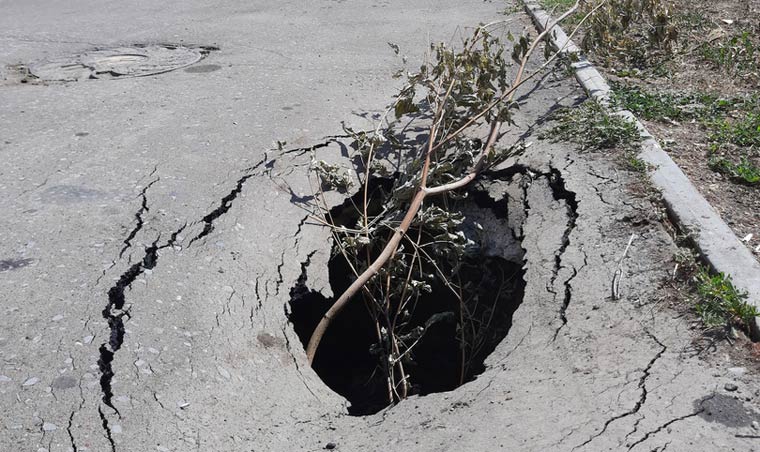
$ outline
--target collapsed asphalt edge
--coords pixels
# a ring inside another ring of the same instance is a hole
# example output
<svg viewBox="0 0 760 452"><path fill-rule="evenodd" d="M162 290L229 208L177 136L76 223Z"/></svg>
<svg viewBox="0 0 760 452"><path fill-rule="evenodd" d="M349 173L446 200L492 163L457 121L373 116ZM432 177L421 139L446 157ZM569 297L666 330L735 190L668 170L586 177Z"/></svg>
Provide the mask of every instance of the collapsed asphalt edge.
<svg viewBox="0 0 760 452"><path fill-rule="evenodd" d="M648 174L653 185L660 191L667 210L681 230L691 235L695 246L702 257L713 270L730 276L735 287L748 293L748 303L760 309L760 265L716 211L700 193L678 166L661 147L653 136L631 112L622 110L617 113L634 122L642 135L642 149L638 157L649 165ZM608 106L610 102L610 87L602 75L582 54L580 50L560 27L556 26L550 36L551 44L562 53L573 56L571 65L576 79L589 96ZM523 1L524 8L540 32L553 20L542 7L533 1ZM756 317L750 324L752 339L760 339L760 317Z"/></svg>

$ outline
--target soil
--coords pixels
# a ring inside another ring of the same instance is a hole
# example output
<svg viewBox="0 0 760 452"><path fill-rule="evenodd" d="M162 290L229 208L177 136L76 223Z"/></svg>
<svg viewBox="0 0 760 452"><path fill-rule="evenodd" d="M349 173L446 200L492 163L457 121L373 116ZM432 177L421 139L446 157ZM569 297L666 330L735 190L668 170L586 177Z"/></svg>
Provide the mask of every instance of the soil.
<svg viewBox="0 0 760 452"><path fill-rule="evenodd" d="M708 147L705 129L695 124L668 125L652 121L642 121L651 133L655 135L671 157L685 173L741 240L752 234L752 238L744 243L752 250L755 257L760 260L760 210L760 198L757 193L759 188L738 183L728 177L709 168L708 163Z"/></svg>

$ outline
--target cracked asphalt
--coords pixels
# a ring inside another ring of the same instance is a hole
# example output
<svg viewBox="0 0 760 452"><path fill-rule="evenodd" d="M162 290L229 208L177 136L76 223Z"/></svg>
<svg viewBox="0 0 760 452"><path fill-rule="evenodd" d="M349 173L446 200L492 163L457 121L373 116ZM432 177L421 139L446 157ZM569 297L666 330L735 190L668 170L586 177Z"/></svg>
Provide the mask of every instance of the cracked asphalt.
<svg viewBox="0 0 760 452"><path fill-rule="evenodd" d="M387 43L397 43L412 63L419 62L430 40L449 40L465 27L504 18L502 2L321 1L317 2L177 2L160 6L131 1L108 3L79 0L56 4L34 0L4 5L0 23L0 194L0 451L51 451L321 450L329 444L339 450L719 451L760 450L760 386L753 369L739 366L722 350L698 353L691 318L670 308L674 244L658 218L656 205L629 190L636 176L620 169L609 156L576 153L570 145L537 139L553 109L582 100L582 90L560 73L550 74L526 87L516 127L504 133L504 144L522 137L532 146L479 183L493 200L507 200L506 236L519 238L525 257L525 295L509 334L488 359L486 372L454 391L413 398L370 417L347 416L347 402L327 388L307 364L302 344L288 321L290 289L304 276L310 288L331 296L327 271L329 233L307 221L311 191L306 175L311 151L337 162L345 148L340 121L361 129L383 110L398 83L389 76L400 65ZM151 43L180 43L219 47L197 65L154 76L60 83L19 83L13 68L98 48ZM506 17L514 35L531 24L521 12ZM615 274L622 275L620 300L610 296ZM344 199L331 192L330 203Z"/></svg>

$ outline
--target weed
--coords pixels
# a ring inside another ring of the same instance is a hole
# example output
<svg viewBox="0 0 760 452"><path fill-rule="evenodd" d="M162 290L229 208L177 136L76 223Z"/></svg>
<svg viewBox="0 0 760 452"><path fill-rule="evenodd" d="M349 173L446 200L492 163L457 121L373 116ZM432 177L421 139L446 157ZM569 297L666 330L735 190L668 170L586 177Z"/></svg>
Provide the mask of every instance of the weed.
<svg viewBox="0 0 760 452"><path fill-rule="evenodd" d="M739 164L735 166L734 170L735 170L737 177L745 183L754 185L760 183L760 168L754 165L745 158L742 158Z"/></svg>
<svg viewBox="0 0 760 452"><path fill-rule="evenodd" d="M638 87L625 85L618 83L613 85L613 91L612 98L614 105L630 111L639 117L649 120L687 120L691 119L706 120L717 115L724 115L736 108L741 108L745 100L740 99L724 99L712 94L699 94L653 93L645 91Z"/></svg>
<svg viewBox="0 0 760 452"><path fill-rule="evenodd" d="M553 12L558 12L560 13L565 11L574 5L575 1L573 0L542 0L541 3L544 8L548 11Z"/></svg>
<svg viewBox="0 0 760 452"><path fill-rule="evenodd" d="M327 189L336 189L345 192L353 186L353 182L347 170L336 165L332 165L322 160L314 160L311 165L312 168L320 179L323 187Z"/></svg>
<svg viewBox="0 0 760 452"><path fill-rule="evenodd" d="M694 278L699 299L695 307L698 314L706 326L712 327L724 325L737 324L747 327L752 319L760 314L755 307L747 303L748 294L737 290L734 286L729 276L722 273L712 274L705 268L700 268Z"/></svg>
<svg viewBox="0 0 760 452"><path fill-rule="evenodd" d="M753 75L757 78L757 72L760 68L760 64L757 59L760 59L760 45L754 41L750 32L745 31L740 34L732 36L717 43L706 43L700 47L700 54L703 59L711 64L716 68L732 74L742 76Z"/></svg>
<svg viewBox="0 0 760 452"><path fill-rule="evenodd" d="M646 162L641 159L637 157L632 153L627 153L625 160L628 167L632 171L642 173L646 173L648 166Z"/></svg>
<svg viewBox="0 0 760 452"><path fill-rule="evenodd" d="M642 174L647 172L649 165L638 157L642 137L635 123L620 115L612 114L596 100L591 99L586 101L578 107L560 110L555 117L558 121L557 125L539 137L549 138L555 141L567 141L577 144L581 151L615 149L621 152L619 161L630 171ZM645 185L648 187L647 192L651 191L648 179L644 178Z"/></svg>
<svg viewBox="0 0 760 452"><path fill-rule="evenodd" d="M582 49L592 52L610 66L618 63L640 67L648 67L657 66L660 61L671 54L678 39L678 29L672 14L673 6L671 2L666 0L609 0L594 16L585 30L585 34L581 42ZM584 7L590 11L598 2L590 2Z"/></svg>
<svg viewBox="0 0 760 452"><path fill-rule="evenodd" d="M725 147L726 144L731 144L739 147L751 149L760 149L760 110L747 113L741 118L737 120L731 120L724 118L714 122L712 125L713 131L710 135L709 138L712 143L712 150L714 151Z"/></svg>
<svg viewBox="0 0 760 452"><path fill-rule="evenodd" d="M626 69L628 68L621 68L613 72L619 77L628 77L637 79L641 79L645 77L645 74L640 70L636 68Z"/></svg>
<svg viewBox="0 0 760 452"><path fill-rule="evenodd" d="M555 118L560 122L541 137L550 138L556 141L562 140L572 142L579 145L580 150L589 150L620 149L627 151L638 149L641 138L640 134L635 124L622 116L610 114L605 107L595 100L587 100L578 107L560 110Z"/></svg>
<svg viewBox="0 0 760 452"><path fill-rule="evenodd" d="M722 157L713 157L708 162L708 166L714 171L724 174L729 175L733 175L733 165L730 160Z"/></svg>
<svg viewBox="0 0 760 452"><path fill-rule="evenodd" d="M725 174L738 181L750 185L756 185L760 184L760 169L746 158L742 157L739 163L735 164L723 157L710 159L708 164L711 169L720 173Z"/></svg>
<svg viewBox="0 0 760 452"><path fill-rule="evenodd" d="M675 14L674 19L677 25L680 30L687 30L697 32L703 32L707 30L712 30L715 26L713 22L700 11L696 10L684 10L686 11L679 12Z"/></svg>
<svg viewBox="0 0 760 452"><path fill-rule="evenodd" d="M688 235L683 235L679 234L674 238L676 243L678 246L676 253L674 255L674 260L678 266L687 271L694 271L698 270L698 255L691 246L693 239Z"/></svg>

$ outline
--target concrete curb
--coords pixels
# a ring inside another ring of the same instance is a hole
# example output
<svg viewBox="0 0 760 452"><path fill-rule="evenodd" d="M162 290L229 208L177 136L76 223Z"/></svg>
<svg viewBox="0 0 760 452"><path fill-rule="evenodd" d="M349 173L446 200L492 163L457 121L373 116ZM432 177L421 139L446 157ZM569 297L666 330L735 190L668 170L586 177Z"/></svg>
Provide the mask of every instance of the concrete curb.
<svg viewBox="0 0 760 452"><path fill-rule="evenodd" d="M634 121L644 137L639 158L651 166L649 176L653 185L660 190L669 213L682 230L692 233L695 245L702 257L714 270L731 276L734 285L737 289L746 291L749 295L748 303L760 309L760 265L716 211L698 191L684 173L661 147L643 125L631 112L623 111L619 113ZM553 45L564 53L579 56L572 66L577 80L587 93L604 104L609 104L610 88L604 78L588 60L580 54L580 50L559 26L550 34ZM535 1L525 1L523 6L541 32L553 20ZM751 325L753 339L760 339L760 316Z"/></svg>

